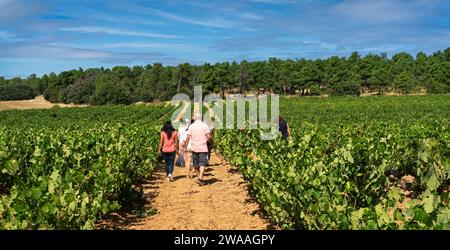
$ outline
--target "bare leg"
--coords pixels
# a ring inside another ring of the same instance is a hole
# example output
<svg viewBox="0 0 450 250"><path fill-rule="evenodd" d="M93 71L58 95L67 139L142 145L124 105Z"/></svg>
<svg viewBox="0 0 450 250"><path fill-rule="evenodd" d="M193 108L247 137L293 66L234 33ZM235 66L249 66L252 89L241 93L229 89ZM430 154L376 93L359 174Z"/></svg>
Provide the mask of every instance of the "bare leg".
<svg viewBox="0 0 450 250"><path fill-rule="evenodd" d="M203 180L203 176L205 169L205 167L204 166L200 166L199 169L199 179L202 180Z"/></svg>
<svg viewBox="0 0 450 250"><path fill-rule="evenodd" d="M185 164L186 170L186 174L188 178L191 178L190 174L191 168L191 159L192 153L186 151L184 157Z"/></svg>
<svg viewBox="0 0 450 250"><path fill-rule="evenodd" d="M199 168L195 168L195 172L197 177L199 176Z"/></svg>

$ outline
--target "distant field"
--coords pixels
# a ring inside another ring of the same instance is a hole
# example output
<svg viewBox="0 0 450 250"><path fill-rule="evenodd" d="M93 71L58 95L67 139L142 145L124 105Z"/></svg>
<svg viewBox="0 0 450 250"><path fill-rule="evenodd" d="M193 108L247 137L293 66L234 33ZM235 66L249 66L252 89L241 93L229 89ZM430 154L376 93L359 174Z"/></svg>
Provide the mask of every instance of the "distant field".
<svg viewBox="0 0 450 250"><path fill-rule="evenodd" d="M29 100L7 101L0 101L0 111L5 110L10 110L37 109L48 109L53 107L56 105L62 107L77 107L86 106L86 105L64 104L60 104L50 103L49 101L45 100L43 96L38 96L34 99Z"/></svg>

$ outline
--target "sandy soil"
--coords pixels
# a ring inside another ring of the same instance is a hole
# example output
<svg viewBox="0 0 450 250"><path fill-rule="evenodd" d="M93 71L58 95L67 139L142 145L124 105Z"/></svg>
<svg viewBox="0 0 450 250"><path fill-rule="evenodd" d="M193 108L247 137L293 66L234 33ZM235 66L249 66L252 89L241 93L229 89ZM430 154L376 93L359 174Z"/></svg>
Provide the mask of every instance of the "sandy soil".
<svg viewBox="0 0 450 250"><path fill-rule="evenodd" d="M207 167L204 179L207 184L202 186L196 183L194 178L190 179L186 178L185 168L175 167L174 174L174 181L170 182L165 179L165 174L162 167L156 171L153 178L143 185L148 209L150 207L157 209L157 214L143 218L138 218L125 214L112 214L105 220L99 223L97 228L104 229L147 229L151 230L174 229L184 230L217 229L273 229L274 227L265 219L258 203L249 196L247 188L239 171L225 162L216 154L212 152L211 166Z"/></svg>
<svg viewBox="0 0 450 250"><path fill-rule="evenodd" d="M38 96L34 99L29 100L9 101L0 101L0 111L5 110L9 110L20 109L18 110L27 109L47 109L51 108L56 105L60 107L84 107L88 105L63 104L59 104L51 103L46 100L45 100L43 96Z"/></svg>

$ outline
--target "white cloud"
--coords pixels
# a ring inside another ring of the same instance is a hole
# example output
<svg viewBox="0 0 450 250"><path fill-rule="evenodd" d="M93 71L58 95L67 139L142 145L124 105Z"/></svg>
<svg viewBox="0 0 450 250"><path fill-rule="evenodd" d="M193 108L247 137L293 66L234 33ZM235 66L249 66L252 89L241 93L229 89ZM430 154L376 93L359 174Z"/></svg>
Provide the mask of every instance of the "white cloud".
<svg viewBox="0 0 450 250"><path fill-rule="evenodd" d="M16 37L15 34L12 33L8 31L4 31L0 30L0 40L8 40Z"/></svg>
<svg viewBox="0 0 450 250"><path fill-rule="evenodd" d="M122 24L125 23L137 24L150 25L167 25L167 23L159 20L151 20L143 16L138 15L134 15L130 17L126 12L116 13L111 13L107 11L102 10L83 7L79 7L78 11L74 11L70 8L58 12L62 15L72 18L76 19L80 19L98 22L117 22Z"/></svg>
<svg viewBox="0 0 450 250"><path fill-rule="evenodd" d="M193 51L191 50L200 51L205 50L205 46L197 46L189 44L171 43L166 43L146 42L127 42L123 43L113 43L102 46L104 48L138 48L165 49L178 50L189 51Z"/></svg>
<svg viewBox="0 0 450 250"><path fill-rule="evenodd" d="M221 17L216 17L214 18L201 20L182 16L151 8L145 8L145 10L149 10L152 14L165 18L178 22L195 25L211 27L218 28L227 28L232 27L236 25L234 22L228 20Z"/></svg>
<svg viewBox="0 0 450 250"><path fill-rule="evenodd" d="M5 50L0 53L0 57L36 57L55 58L78 59L95 59L102 58L110 56L111 53L107 52L103 52L94 50L85 49L69 47L58 46L40 45L21 45L17 46L11 46L6 50Z"/></svg>
<svg viewBox="0 0 450 250"><path fill-rule="evenodd" d="M107 44L102 47L107 48L166 48L169 46L174 46L174 44L158 43L113 43L111 44Z"/></svg>
<svg viewBox="0 0 450 250"><path fill-rule="evenodd" d="M23 39L17 38L16 34L13 33L8 31L2 30L0 30L0 42L4 42L8 43L13 42L23 41Z"/></svg>
<svg viewBox="0 0 450 250"><path fill-rule="evenodd" d="M333 50L337 48L338 47L337 44L328 42L326 42L318 40L303 40L305 41L300 41L301 46L302 45L309 46L317 47L315 48L322 49Z"/></svg>
<svg viewBox="0 0 450 250"><path fill-rule="evenodd" d="M239 16L244 19L255 20L262 20L264 17L260 15L253 13L252 13L246 12L248 13L244 13Z"/></svg>
<svg viewBox="0 0 450 250"><path fill-rule="evenodd" d="M42 45L12 45L3 50L0 50L0 58L41 58L52 59L75 60L92 60L109 63L118 64L137 62L159 62L166 63L175 61L177 58L158 52L114 52L66 46L48 45L40 44Z"/></svg>
<svg viewBox="0 0 450 250"><path fill-rule="evenodd" d="M252 2L262 3L279 4L290 3L288 4L292 3L296 3L299 1L293 0L249 0Z"/></svg>
<svg viewBox="0 0 450 250"><path fill-rule="evenodd" d="M103 33L113 35L134 36L146 37L157 38L183 38L183 36L174 35L170 35L158 33L140 32L133 31L129 31L117 29L105 27L91 26L83 26L81 27L71 27L63 28L59 29L62 31L69 32L94 33Z"/></svg>

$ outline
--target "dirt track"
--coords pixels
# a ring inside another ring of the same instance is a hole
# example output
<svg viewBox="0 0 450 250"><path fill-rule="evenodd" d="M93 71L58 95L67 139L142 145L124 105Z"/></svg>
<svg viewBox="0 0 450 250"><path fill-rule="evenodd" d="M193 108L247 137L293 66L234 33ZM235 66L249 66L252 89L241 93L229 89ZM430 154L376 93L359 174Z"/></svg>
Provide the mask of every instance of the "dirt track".
<svg viewBox="0 0 450 250"><path fill-rule="evenodd" d="M186 178L185 168L175 167L174 175L175 179L172 183L166 180L162 166L156 171L153 178L144 185L144 189L147 205L157 209L157 214L144 218L138 219L116 214L108 221L101 223L110 229L170 229L191 230L204 229L273 229L269 222L263 218L259 205L249 197L248 191L241 174L238 170L224 162L213 152L210 165L206 170L204 178L207 184L201 187L195 182L195 178L190 179Z"/></svg>

